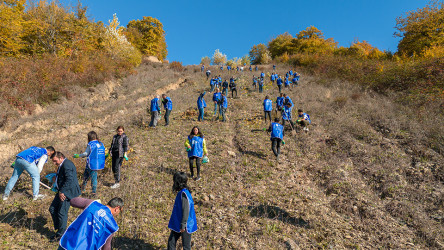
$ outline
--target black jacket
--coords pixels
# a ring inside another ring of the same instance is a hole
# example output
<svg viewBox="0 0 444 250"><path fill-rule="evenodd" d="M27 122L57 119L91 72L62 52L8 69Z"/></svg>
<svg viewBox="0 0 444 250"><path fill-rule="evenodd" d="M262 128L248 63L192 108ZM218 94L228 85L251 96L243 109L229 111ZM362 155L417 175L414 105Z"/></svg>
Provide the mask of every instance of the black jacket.
<svg viewBox="0 0 444 250"><path fill-rule="evenodd" d="M67 159L65 159L61 166L59 168L57 174L57 185L59 192L64 194L67 198L69 200L73 198L78 197L81 193L81 191L77 177L77 173L76 168L73 162Z"/></svg>

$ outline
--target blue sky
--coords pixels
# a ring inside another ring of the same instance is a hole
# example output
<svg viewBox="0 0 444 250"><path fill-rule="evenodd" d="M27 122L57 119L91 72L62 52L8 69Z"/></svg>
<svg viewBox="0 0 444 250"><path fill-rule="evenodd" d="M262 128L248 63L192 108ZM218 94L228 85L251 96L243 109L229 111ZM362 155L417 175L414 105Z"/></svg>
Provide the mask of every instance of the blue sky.
<svg viewBox="0 0 444 250"><path fill-rule="evenodd" d="M124 27L130 20L140 19L144 16L151 16L160 20L164 26L168 51L167 59L171 61L180 61L186 64L198 64L203 56L212 56L214 50L219 49L230 59L234 57L241 57L247 54L252 46L259 43L267 43L274 37L286 31L293 35L309 26L313 25L322 31L327 38L332 37L342 46L348 46L356 39L365 40L382 50L396 51L398 40L392 36L395 31L396 17L400 16L409 11L424 7L430 0L285 0L281 1L249 0L227 0L223 1L203 0L182 1L150 0L139 1L133 0L120 1L114 0L82 0L83 5L89 6L89 16L97 21L107 22L115 12Z"/></svg>

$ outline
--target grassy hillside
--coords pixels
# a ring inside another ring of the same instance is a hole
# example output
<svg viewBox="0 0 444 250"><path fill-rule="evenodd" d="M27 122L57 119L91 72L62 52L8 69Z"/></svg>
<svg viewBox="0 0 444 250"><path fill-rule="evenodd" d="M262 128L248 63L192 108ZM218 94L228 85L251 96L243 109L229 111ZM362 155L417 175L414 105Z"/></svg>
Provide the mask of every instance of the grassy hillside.
<svg viewBox="0 0 444 250"><path fill-rule="evenodd" d="M281 160L277 163L270 149L271 145L268 134L261 130L267 126L262 117L262 101L267 94L274 100L278 93L277 88L267 83L263 95L251 89L252 72L231 73L238 77L239 94L237 99L228 99L228 122L211 121L213 107L210 92L205 97L208 104L206 122L197 123L196 101L199 92L210 87L199 67L188 66L182 72L169 69L167 64L144 64L138 68L137 73L119 81L114 81L86 89L74 89L78 94L69 100L62 100L35 114L7 121L0 132L0 189L2 193L13 170L9 167L16 153L32 145L52 145L69 156L83 151L87 143L86 133L95 129L103 143L109 146L116 126L124 125L131 144L130 162L124 162L122 187L116 190L110 189L113 179L109 164L101 174L97 196L104 202L115 196L121 196L127 204L118 219L120 229L112 242L115 249L160 249L165 247L169 233L167 226L175 195L171 190L173 173L179 170L189 172L186 154L183 144L192 127L198 123L207 140L210 163L203 165L202 180L189 182L195 202L199 229L193 236L194 248L275 249L340 248L444 248L443 222L444 214L444 160L441 146L443 139L443 118L432 110L412 110L394 102L389 98L344 82L330 82L302 74L299 88L284 91L294 100L296 108L303 108L311 117L313 124L309 132L286 133ZM1 248L20 249L34 249L55 248L57 244L48 241L52 228L52 222L48 209L52 198L31 202L31 180L25 173L17 184L9 200L0 204L0 228ZM148 128L149 119L146 108L152 96L166 92L174 103L170 126L164 127L162 120L156 129ZM72 159L76 164L80 180L86 163L81 159ZM54 172L56 167L50 163L44 169L45 173ZM70 209L69 222L81 211ZM282 66L277 71L282 74L289 69ZM224 70L221 77L228 79L230 75ZM271 67L263 66L264 72L271 72ZM212 74L220 74L215 67ZM41 190L50 196L49 191Z"/></svg>

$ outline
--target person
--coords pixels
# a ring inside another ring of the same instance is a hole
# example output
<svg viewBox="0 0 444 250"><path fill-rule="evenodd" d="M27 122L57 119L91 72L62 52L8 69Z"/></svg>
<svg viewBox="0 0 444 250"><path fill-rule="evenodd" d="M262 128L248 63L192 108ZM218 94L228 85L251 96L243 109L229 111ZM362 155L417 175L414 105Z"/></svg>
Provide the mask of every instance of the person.
<svg viewBox="0 0 444 250"><path fill-rule="evenodd" d="M220 102L221 96L221 92L220 94L218 87L213 95L213 101L215 106L214 109L214 116L218 115L217 114L218 108L218 103ZM219 108L219 115L220 113L220 106Z"/></svg>
<svg viewBox="0 0 444 250"><path fill-rule="evenodd" d="M273 84L274 83L276 79L276 76L274 72L272 74L271 72L270 80Z"/></svg>
<svg viewBox="0 0 444 250"><path fill-rule="evenodd" d="M308 132L309 130L309 128L308 127L311 122L310 116L308 114L304 113L302 109L298 109L298 115L297 124L299 124L302 128L303 126L303 130Z"/></svg>
<svg viewBox="0 0 444 250"><path fill-rule="evenodd" d="M254 75L253 78L253 86L256 91L257 85L258 80L257 79Z"/></svg>
<svg viewBox="0 0 444 250"><path fill-rule="evenodd" d="M265 77L265 73L263 72L261 72L260 77L263 78Z"/></svg>
<svg viewBox="0 0 444 250"><path fill-rule="evenodd" d="M255 71L258 71L258 66L256 64L255 69Z"/></svg>
<svg viewBox="0 0 444 250"><path fill-rule="evenodd" d="M249 69L250 73L252 70L252 66L250 64Z"/></svg>
<svg viewBox="0 0 444 250"><path fill-rule="evenodd" d="M47 162L48 157L52 158L54 154L55 150L51 145L45 148L33 146L17 154L14 163L10 166L14 168L12 175L7 184L2 198L3 200L7 200L10 194L21 174L25 171L29 174L32 180L33 198L34 201L41 199L46 196L42 194L39 194L40 178L40 174L43 169L44 164Z"/></svg>
<svg viewBox="0 0 444 250"><path fill-rule="evenodd" d="M72 222L63 235L60 240L58 250L69 249L94 249L111 250L111 243L113 236L119 229L115 217L119 215L123 208L124 204L123 200L118 197L112 198L105 206L98 201L77 197L75 198L71 199L70 204L73 207L83 209L82 213Z"/></svg>
<svg viewBox="0 0 444 250"><path fill-rule="evenodd" d="M171 231L170 235L168 239L168 250L176 250L176 244L178 239L182 236L182 244L184 250L191 250L191 234L198 230L196 216L194 206L194 202L192 198L190 189L187 184L188 179L186 173L182 172L176 172L173 177L173 184L172 188L173 192L177 192L171 216L169 222L168 227Z"/></svg>
<svg viewBox="0 0 444 250"><path fill-rule="evenodd" d="M271 136L270 139L272 142L272 150L275 156L276 156L276 160L279 160L280 148L281 143L283 142L284 130L284 126L280 124L279 123L279 118L275 118L274 122L270 124L269 129L268 127L268 132L271 132Z"/></svg>
<svg viewBox="0 0 444 250"><path fill-rule="evenodd" d="M207 106L205 100L204 101L204 96L206 93L205 91L201 93L198 98L197 103L198 108L199 112L198 121L203 121L204 119L204 110Z"/></svg>
<svg viewBox="0 0 444 250"><path fill-rule="evenodd" d="M230 80L230 82L229 86L231 91L232 97L233 99L234 97L234 91L236 94L236 98L237 96L237 92L236 85L235 81L237 80L232 77Z"/></svg>
<svg viewBox="0 0 444 250"><path fill-rule="evenodd" d="M279 75L277 79L278 80L276 80L279 91L280 93L282 89L282 87L283 81Z"/></svg>
<svg viewBox="0 0 444 250"><path fill-rule="evenodd" d="M201 68L201 72L203 72L205 68L205 65L202 65Z"/></svg>
<svg viewBox="0 0 444 250"><path fill-rule="evenodd" d="M162 94L162 104L164 105L165 113L164 117L165 121L165 126L168 126L169 124L169 117L172 110L172 103L171 98L166 96L166 94Z"/></svg>
<svg viewBox="0 0 444 250"><path fill-rule="evenodd" d="M271 124L271 117L272 105L272 101L270 100L268 94L265 98L264 102L263 103L265 119L265 123L267 120L267 115L269 118Z"/></svg>
<svg viewBox="0 0 444 250"><path fill-rule="evenodd" d="M225 93L222 93L221 98L219 102L220 108L220 115L222 115L222 122L225 122L226 120L227 101L227 97L226 97Z"/></svg>
<svg viewBox="0 0 444 250"><path fill-rule="evenodd" d="M153 99L152 98L150 108L151 116L151 121L149 125L151 127L156 127L159 119L160 112L161 112L159 104L159 97L158 95Z"/></svg>
<svg viewBox="0 0 444 250"><path fill-rule="evenodd" d="M73 198L78 197L81 193L79 183L77 177L77 173L76 168L73 162L65 158L64 154L60 152L56 152L52 158L53 163L58 166L57 173L55 180L57 191L53 200L49 208L50 213L54 224L55 234L50 237L51 241L58 241L65 231L67 226L68 213L70 206L70 202Z"/></svg>
<svg viewBox="0 0 444 250"><path fill-rule="evenodd" d="M259 85L258 83L259 87L259 93L262 93L263 91L264 82L264 78L260 78L259 81Z"/></svg>
<svg viewBox="0 0 444 250"><path fill-rule="evenodd" d="M102 142L100 142L97 133L94 131L90 131L87 135L88 140L88 144L86 149L84 153L80 154L74 154L74 158L82 158L87 157L85 169L83 176L82 192L85 192L87 183L87 182L91 177L92 194L93 198L96 194L97 188L97 181L98 171L104 169L105 163L105 148Z"/></svg>
<svg viewBox="0 0 444 250"><path fill-rule="evenodd" d="M225 80L222 84L222 89L223 87L222 94L223 92L226 97L228 95L228 91L229 83Z"/></svg>
<svg viewBox="0 0 444 250"><path fill-rule="evenodd" d="M290 97L285 94L283 95L284 99L283 103L284 107L287 103L290 103L293 108L294 105Z"/></svg>
<svg viewBox="0 0 444 250"><path fill-rule="evenodd" d="M289 88L290 86L290 82L288 78L289 77L286 77L284 82L284 86L285 88Z"/></svg>
<svg viewBox="0 0 444 250"><path fill-rule="evenodd" d="M210 92L213 92L215 88L216 84L216 82L217 82L215 78L211 78L210 83L210 88L211 86Z"/></svg>
<svg viewBox="0 0 444 250"><path fill-rule="evenodd" d="M208 81L210 74L211 76L211 71L209 69L206 71L206 76Z"/></svg>
<svg viewBox="0 0 444 250"><path fill-rule="evenodd" d="M128 160L127 153L129 149L129 139L124 132L124 126L118 126L116 130L117 134L113 136L113 137L109 151L109 155L111 155L112 163L112 169L115 183L109 188L113 189L120 187L121 174L121 166L124 159Z"/></svg>
<svg viewBox="0 0 444 250"><path fill-rule="evenodd" d="M278 97L276 99L276 114L279 110L281 113L284 108L284 99L285 101L284 93L280 93Z"/></svg>
<svg viewBox="0 0 444 250"><path fill-rule="evenodd" d="M227 65L227 71L230 71L231 70L231 66L229 65Z"/></svg>
<svg viewBox="0 0 444 250"><path fill-rule="evenodd" d="M223 65L221 65L220 68L221 71L223 71Z"/></svg>
<svg viewBox="0 0 444 250"><path fill-rule="evenodd" d="M292 130L294 130L294 122L292 120L292 109L293 105L289 103L285 103L287 104L284 104L282 115L282 125L285 126L285 121L289 121L289 122L291 126Z"/></svg>
<svg viewBox="0 0 444 250"><path fill-rule="evenodd" d="M189 164L191 176L191 178L194 178L194 161L196 162L197 174L196 181L200 180L200 168L203 156L207 156L207 151L206 144L203 133L200 130L196 125L192 129L190 134L185 142L185 146L188 152Z"/></svg>
<svg viewBox="0 0 444 250"><path fill-rule="evenodd" d="M292 82L294 86L297 86L298 84L298 77L296 76L296 72L295 75L293 77Z"/></svg>

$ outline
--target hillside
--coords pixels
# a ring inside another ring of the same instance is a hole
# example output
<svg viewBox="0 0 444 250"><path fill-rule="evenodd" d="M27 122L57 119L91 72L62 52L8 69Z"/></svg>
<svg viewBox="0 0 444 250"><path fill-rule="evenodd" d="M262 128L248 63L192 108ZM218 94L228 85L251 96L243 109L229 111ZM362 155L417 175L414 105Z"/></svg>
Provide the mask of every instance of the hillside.
<svg viewBox="0 0 444 250"><path fill-rule="evenodd" d="M10 121L0 131L0 189L2 193L13 170L9 167L16 153L32 145L44 146L52 145L75 162L80 180L86 163L81 159L72 159L72 154L83 152L87 143L87 133L94 129L105 144L109 146L116 127L124 124L132 150L122 169L122 186L118 189L110 189L113 180L109 164L99 178L98 198L104 201L116 196L123 198L126 205L118 220L120 228L112 243L115 249L165 249L169 233L167 226L175 195L171 190L173 173L178 170L189 172L187 159L183 144L192 127L198 124L207 139L210 162L203 166L202 178L199 182L189 181L196 207L199 229L193 236L194 249L233 249L382 248L401 248L405 249L444 248L444 160L442 152L429 143L431 137L442 140L443 127L442 116L430 115L428 120L418 120L416 112L427 113L427 110L412 111L391 101L389 97L379 95L344 82L329 82L302 74L299 87L284 91L294 100L296 108L303 108L311 117L313 124L309 132L286 133L281 159L277 163L271 151L269 135L261 130L269 126L263 122L262 102L266 94L274 101L278 93L277 88L267 83L263 95L251 89L251 76L260 72L228 72L212 68L213 75L221 73L223 79L227 79L232 75L238 76L238 99L228 99L228 122L211 121L214 106L209 92L205 97L208 105L205 122L197 123L196 100L200 91L209 89L209 84L199 67L187 66L182 73L169 69L167 64L145 63L138 68L136 74L87 89L74 89L76 96L69 100L62 100L34 114ZM52 221L48 209L53 197L49 191L41 189L49 198L31 203L31 179L25 173L17 183L9 200L0 202L0 249L53 249L58 244L48 242L52 230ZM167 93L174 103L170 126L165 127L162 119L156 129L148 128L149 117L145 109L153 95ZM54 172L57 168L49 162L41 174ZM71 208L69 218L70 223L80 212ZM278 73L283 74L290 69L278 66ZM271 72L271 66L263 66L263 72Z"/></svg>

